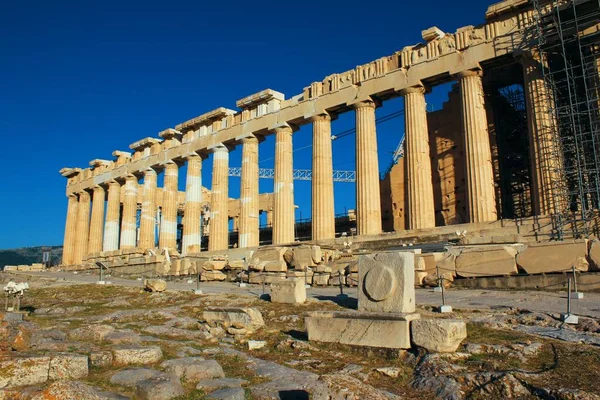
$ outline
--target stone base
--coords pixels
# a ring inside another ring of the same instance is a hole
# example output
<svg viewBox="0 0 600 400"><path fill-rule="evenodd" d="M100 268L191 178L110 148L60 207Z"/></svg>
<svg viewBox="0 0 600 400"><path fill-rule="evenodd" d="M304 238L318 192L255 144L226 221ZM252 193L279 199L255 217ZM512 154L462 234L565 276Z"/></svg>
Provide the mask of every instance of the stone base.
<svg viewBox="0 0 600 400"><path fill-rule="evenodd" d="M561 314L561 321L562 321L567 324L571 324L575 325L578 324L578 316L568 313L566 314Z"/></svg>
<svg viewBox="0 0 600 400"><path fill-rule="evenodd" d="M402 349L407 349L411 347L410 332L410 321L421 318L419 314L413 313L407 314L352 312L311 312L305 319L305 323L308 333L309 341L314 341L383 348Z"/></svg>
<svg viewBox="0 0 600 400"><path fill-rule="evenodd" d="M580 292L572 292L570 297L572 298L570 299L583 299L584 297L584 293Z"/></svg>
<svg viewBox="0 0 600 400"><path fill-rule="evenodd" d="M199 295L203 294L202 290L196 289L195 291L194 289L194 293L195 295Z"/></svg>
<svg viewBox="0 0 600 400"><path fill-rule="evenodd" d="M453 310L452 306L448 305L443 305L439 307L438 310L439 313L452 313L453 311Z"/></svg>

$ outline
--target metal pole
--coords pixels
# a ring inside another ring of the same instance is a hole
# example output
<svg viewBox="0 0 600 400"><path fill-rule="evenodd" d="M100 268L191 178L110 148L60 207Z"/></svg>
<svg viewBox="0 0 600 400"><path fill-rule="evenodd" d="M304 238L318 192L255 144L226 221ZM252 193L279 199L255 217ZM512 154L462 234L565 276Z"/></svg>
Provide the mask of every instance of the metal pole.
<svg viewBox="0 0 600 400"><path fill-rule="evenodd" d="M341 270L339 270L338 273L339 283L340 295L343 296L344 296L342 281L341 276Z"/></svg>
<svg viewBox="0 0 600 400"><path fill-rule="evenodd" d="M567 306L567 315L570 315L571 313L571 278L569 278L568 281L568 287Z"/></svg>
<svg viewBox="0 0 600 400"><path fill-rule="evenodd" d="M199 286L201 277L201 274L199 270L197 273L197 285L196 290L200 290Z"/></svg>
<svg viewBox="0 0 600 400"><path fill-rule="evenodd" d="M262 275L263 279L262 280L262 293L264 296L265 292L265 281L266 279L263 271Z"/></svg>
<svg viewBox="0 0 600 400"><path fill-rule="evenodd" d="M576 270L575 266L572 266L573 278L574 288L574 292L577 293L578 293L577 287Z"/></svg>
<svg viewBox="0 0 600 400"><path fill-rule="evenodd" d="M444 280L443 274L439 279L438 281L441 288L442 305L445 305L445 297L444 284L443 280Z"/></svg>

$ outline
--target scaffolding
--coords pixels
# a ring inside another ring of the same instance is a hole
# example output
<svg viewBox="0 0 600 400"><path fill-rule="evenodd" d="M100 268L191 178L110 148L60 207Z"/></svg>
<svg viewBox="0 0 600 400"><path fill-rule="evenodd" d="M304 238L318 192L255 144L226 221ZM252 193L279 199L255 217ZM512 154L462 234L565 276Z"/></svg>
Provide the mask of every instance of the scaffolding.
<svg viewBox="0 0 600 400"><path fill-rule="evenodd" d="M562 240L567 233L577 237L587 237L593 233L598 234L596 220L600 199L600 117L599 113L600 75L600 0L533 0L535 14L534 49L538 52L547 96L550 100L549 118L542 118L545 122L541 134L546 135L549 145L541 149L542 157L552 160L549 186L553 203L553 224L557 240Z"/></svg>

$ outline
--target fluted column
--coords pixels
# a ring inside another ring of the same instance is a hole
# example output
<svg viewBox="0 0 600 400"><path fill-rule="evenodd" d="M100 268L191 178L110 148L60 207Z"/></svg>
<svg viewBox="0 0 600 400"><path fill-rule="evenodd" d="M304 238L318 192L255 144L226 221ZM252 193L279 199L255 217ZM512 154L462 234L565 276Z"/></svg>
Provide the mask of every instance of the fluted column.
<svg viewBox="0 0 600 400"><path fill-rule="evenodd" d="M425 87L412 87L402 91L405 103L405 153L404 160L406 167L408 228L413 229L430 228L435 227L435 213L430 153L425 97Z"/></svg>
<svg viewBox="0 0 600 400"><path fill-rule="evenodd" d="M68 197L68 203L63 246L62 265L69 265L73 264L73 260L75 245L77 221L78 199L75 194L70 194Z"/></svg>
<svg viewBox="0 0 600 400"><path fill-rule="evenodd" d="M77 208L77 215L76 232L74 253L72 261L72 264L81 264L84 256L87 255L89 231L90 201L90 196L88 192L84 191L79 194L79 200Z"/></svg>
<svg viewBox="0 0 600 400"><path fill-rule="evenodd" d="M239 231L239 248L256 247L259 245L259 183L258 152L258 139L253 136L242 139L242 164L241 179L240 202Z"/></svg>
<svg viewBox="0 0 600 400"><path fill-rule="evenodd" d="M162 219L160 227L159 246L162 249L167 248L173 251L177 249L177 208L178 186L178 175L179 167L175 162L171 161L165 164L164 179L162 214Z"/></svg>
<svg viewBox="0 0 600 400"><path fill-rule="evenodd" d="M108 196L106 218L104 229L104 234L103 251L113 251L118 250L119 240L120 204L121 185L116 181L109 181L108 188Z"/></svg>
<svg viewBox="0 0 600 400"><path fill-rule="evenodd" d="M140 234L138 247L144 250L156 247L155 246L156 214L157 210L156 201L157 175L155 169L149 168L144 171L143 196L140 223Z"/></svg>
<svg viewBox="0 0 600 400"><path fill-rule="evenodd" d="M124 188L123 211L121 230L120 247L122 249L130 249L136 247L137 235L136 217L137 213L138 180L138 179L135 175L126 175Z"/></svg>
<svg viewBox="0 0 600 400"><path fill-rule="evenodd" d="M183 227L182 250L183 255L200 252L201 242L201 213L202 191L202 158L197 154L191 154L187 158L186 196L184 208Z"/></svg>
<svg viewBox="0 0 600 400"><path fill-rule="evenodd" d="M458 74L460 85L462 108L462 122L464 138L467 192L466 199L468 222L478 222L495 221L497 217L494 182L490 142L483 90L481 70L468 70Z"/></svg>
<svg viewBox="0 0 600 400"><path fill-rule="evenodd" d="M211 202L211 215L209 237L209 251L227 250L229 245L228 222L228 191L229 157L229 151L227 147L223 146L219 146L212 149L213 155L212 189Z"/></svg>
<svg viewBox="0 0 600 400"><path fill-rule="evenodd" d="M332 151L331 128L331 117L327 114L321 114L311 118L313 125L313 147L312 174L312 239L315 240L335 238L335 223L334 200L333 177Z"/></svg>
<svg viewBox="0 0 600 400"><path fill-rule="evenodd" d="M382 233L379 175L377 140L375 122L375 104L372 100L354 104L356 119L356 196L357 218L357 229L358 235L376 235Z"/></svg>
<svg viewBox="0 0 600 400"><path fill-rule="evenodd" d="M274 178L274 195L273 218L273 244L279 244L290 243L294 241L295 235L294 227L295 221L293 177L293 170L292 137L293 131L290 126L282 126L275 129L276 138Z"/></svg>
<svg viewBox="0 0 600 400"><path fill-rule="evenodd" d="M525 99L526 97L532 182L532 204L535 215L546 215L556 212L556 202L555 195L552 191L553 182L560 179L556 171L560 153L557 147L557 126L553 111L553 96L546 88L539 59L535 59L531 53L520 58L523 68Z"/></svg>
<svg viewBox="0 0 600 400"><path fill-rule="evenodd" d="M88 254L100 252L102 251L102 245L104 225L105 197L105 191L103 187L99 186L94 186L93 191L92 208L90 226L88 250Z"/></svg>

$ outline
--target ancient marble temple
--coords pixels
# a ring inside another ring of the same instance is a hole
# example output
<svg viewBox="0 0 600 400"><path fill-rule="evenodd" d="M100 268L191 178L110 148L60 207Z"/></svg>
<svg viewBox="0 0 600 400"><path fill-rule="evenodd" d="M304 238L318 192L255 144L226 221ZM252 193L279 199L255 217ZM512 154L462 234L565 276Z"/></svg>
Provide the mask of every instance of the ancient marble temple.
<svg viewBox="0 0 600 400"><path fill-rule="evenodd" d="M342 73L335 73L306 86L301 93L291 96L269 89L237 100L235 109L220 107L131 144L130 151L113 151L113 159L96 159L86 168L63 168L60 172L67 180L68 205L65 230L63 265L74 265L92 261L100 257L117 258L133 254L147 254L147 250L164 251L185 258L200 253L207 233L208 251L221 252L231 247L252 248L259 246L259 214L266 211L272 227L272 244L287 244L295 241L293 162L293 135L300 125L312 124L312 240L325 243L336 238L332 170L332 128L338 115L349 112L355 115L356 191L356 234L360 236L380 235L382 231L382 205L378 160L381 155L377 148L376 109L389 99L403 97L405 110L405 155L402 165L403 223L397 229L426 229L455 222L478 223L498 220L498 196L494 181L495 175L485 83L491 69L502 65L514 70L523 84L528 116L530 172L533 184L530 195L533 212L538 215L550 214L554 205L547 195L554 168L546 150L553 144L540 133L549 120L550 96L545 96L539 61L523 33L534 26L533 6L526 0L510 0L489 6L484 25L463 27L452 33L433 27L422 31L423 41ZM434 86L455 81L456 112L449 113L456 119L453 147L458 148L455 158L445 158L443 168L450 169L452 178L464 182L461 194L434 179L438 171L432 160L438 139L430 124L446 126L427 114L425 96ZM261 141L268 135L275 135L274 193L261 196L258 184ZM229 199L229 154L237 146L242 147L241 199ZM440 218L436 214L446 206L442 203L452 196L461 196L463 208L461 221ZM201 184L204 163L212 163L212 186L209 191ZM234 219L238 237L237 243L229 243L229 219ZM158 174L164 174L163 187L157 187ZM181 180L185 180L185 192L178 191ZM187 164L186 175L182 176L180 168Z"/></svg>

